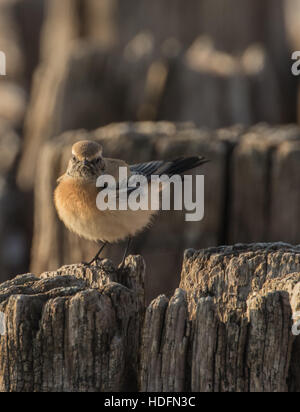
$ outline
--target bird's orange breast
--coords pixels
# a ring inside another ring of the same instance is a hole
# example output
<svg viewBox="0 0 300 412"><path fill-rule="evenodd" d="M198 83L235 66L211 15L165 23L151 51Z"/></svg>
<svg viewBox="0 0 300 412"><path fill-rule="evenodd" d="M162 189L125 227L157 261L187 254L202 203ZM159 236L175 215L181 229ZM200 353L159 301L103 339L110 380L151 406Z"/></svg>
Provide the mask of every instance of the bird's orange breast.
<svg viewBox="0 0 300 412"><path fill-rule="evenodd" d="M73 179L69 177L64 177L60 182L55 191L54 197L56 208L60 217L67 226L75 220L87 221L94 218L99 212L96 206L97 189L94 183L81 182L79 179Z"/></svg>
<svg viewBox="0 0 300 412"><path fill-rule="evenodd" d="M83 182L78 179L74 179L64 175L55 191L54 198L57 211L60 218L69 229L80 236L90 240L99 241L97 240L106 241L110 243L118 241L134 235L149 225L151 218L155 212L148 210L134 211L130 210L118 211L111 210L99 211L96 205L96 200L99 190L94 183Z"/></svg>

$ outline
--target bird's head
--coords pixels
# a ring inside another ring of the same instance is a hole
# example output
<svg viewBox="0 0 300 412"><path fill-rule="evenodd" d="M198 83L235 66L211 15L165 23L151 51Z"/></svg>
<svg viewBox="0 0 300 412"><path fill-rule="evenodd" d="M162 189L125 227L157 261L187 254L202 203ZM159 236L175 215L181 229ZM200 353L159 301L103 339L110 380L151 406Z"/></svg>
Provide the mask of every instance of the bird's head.
<svg viewBox="0 0 300 412"><path fill-rule="evenodd" d="M80 141L74 144L72 148L72 156L70 160L68 165L67 174L73 177L86 178L95 178L99 176L103 171L105 166L104 160L102 156L102 147L98 142L83 140L85 141Z"/></svg>

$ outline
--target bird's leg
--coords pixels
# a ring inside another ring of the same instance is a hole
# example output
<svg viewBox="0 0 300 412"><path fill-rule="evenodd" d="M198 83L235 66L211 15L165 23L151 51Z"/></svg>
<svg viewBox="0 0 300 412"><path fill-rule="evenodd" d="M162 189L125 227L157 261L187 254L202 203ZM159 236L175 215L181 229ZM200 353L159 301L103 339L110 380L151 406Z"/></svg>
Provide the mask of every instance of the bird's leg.
<svg viewBox="0 0 300 412"><path fill-rule="evenodd" d="M96 261L99 257L104 248L106 247L107 243L108 242L106 242L102 244L99 250L95 256L90 262L89 262L85 264L90 265Z"/></svg>
<svg viewBox="0 0 300 412"><path fill-rule="evenodd" d="M120 269L123 269L125 262L125 260L127 256L130 246L132 239L133 238L129 237L127 243L125 251L123 257L122 261L120 265Z"/></svg>

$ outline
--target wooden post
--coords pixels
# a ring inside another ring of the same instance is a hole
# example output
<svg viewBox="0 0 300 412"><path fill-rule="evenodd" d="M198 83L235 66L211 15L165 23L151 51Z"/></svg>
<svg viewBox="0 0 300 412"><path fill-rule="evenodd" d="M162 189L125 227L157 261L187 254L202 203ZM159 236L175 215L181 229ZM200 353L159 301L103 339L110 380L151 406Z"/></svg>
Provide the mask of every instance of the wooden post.
<svg viewBox="0 0 300 412"><path fill-rule="evenodd" d="M120 272L107 260L97 266L70 265L53 272L47 272L38 277L31 274L22 275L0 285L0 311L5 315L6 331L0 338L0 391L154 391L231 392L300 391L299 357L300 349L300 337L295 317L300 312L300 248L281 243L227 246L197 251L188 249L185 254L180 285L170 300L161 294L145 310L143 293L145 266L142 257L128 256L124 272Z"/></svg>

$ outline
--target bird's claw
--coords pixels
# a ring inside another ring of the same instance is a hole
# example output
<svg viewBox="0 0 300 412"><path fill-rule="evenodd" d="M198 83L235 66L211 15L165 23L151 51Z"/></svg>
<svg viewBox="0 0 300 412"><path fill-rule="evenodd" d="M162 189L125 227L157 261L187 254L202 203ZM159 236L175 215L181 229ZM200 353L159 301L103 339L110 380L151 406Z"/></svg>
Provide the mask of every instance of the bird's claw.
<svg viewBox="0 0 300 412"><path fill-rule="evenodd" d="M82 262L82 265L86 266L90 266L95 263L101 263L101 261L105 260L102 258L95 258L93 259L89 262Z"/></svg>

